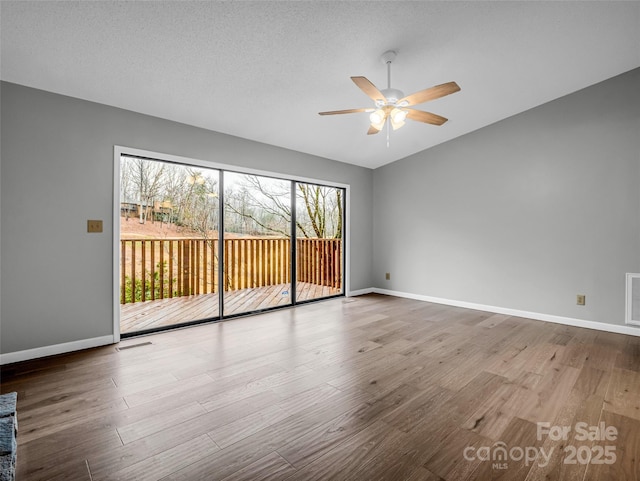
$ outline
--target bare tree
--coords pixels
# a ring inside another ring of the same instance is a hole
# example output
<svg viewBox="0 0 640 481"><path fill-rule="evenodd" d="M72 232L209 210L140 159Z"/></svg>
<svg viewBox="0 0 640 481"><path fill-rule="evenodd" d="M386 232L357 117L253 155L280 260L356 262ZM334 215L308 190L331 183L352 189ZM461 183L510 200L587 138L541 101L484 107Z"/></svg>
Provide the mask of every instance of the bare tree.
<svg viewBox="0 0 640 481"><path fill-rule="evenodd" d="M200 233L204 238L208 237L210 231L218 228L218 205L217 182L209 177L205 177L201 171L189 169L186 179L187 189L182 191L182 203L181 201L182 213L181 222L193 231Z"/></svg>
<svg viewBox="0 0 640 481"><path fill-rule="evenodd" d="M134 198L132 193L133 185L131 177L130 165L126 162L121 162L120 177L120 203L130 204ZM125 218L128 222L129 216L129 207L127 204L124 209Z"/></svg>
<svg viewBox="0 0 640 481"><path fill-rule="evenodd" d="M265 182L264 178L253 176L245 176L244 181L239 188L225 191L225 206L227 211L243 221L239 232L254 234L274 234L289 237L291 216L289 183L275 182Z"/></svg>
<svg viewBox="0 0 640 481"><path fill-rule="evenodd" d="M305 237L330 238L341 238L342 234L342 202L341 189L312 184L298 183L298 198L302 200L303 212L298 212L298 218L296 222L298 228Z"/></svg>
<svg viewBox="0 0 640 481"><path fill-rule="evenodd" d="M163 175L165 170L166 164L162 162L151 162L143 159L135 158L128 158L126 163L128 167L128 171L127 176L129 176L131 182L136 189L138 194L139 206L139 217L141 225L146 222L149 211L153 209L154 200L159 197L163 184Z"/></svg>
<svg viewBox="0 0 640 481"><path fill-rule="evenodd" d="M290 237L290 227L292 218L289 183L267 182L261 177L253 176L246 176L240 189L225 195L227 210L242 218L249 219L258 226L263 232ZM297 183L297 196L298 201L295 223L299 234L308 238L342 238L342 193L341 189L312 184Z"/></svg>
<svg viewBox="0 0 640 481"><path fill-rule="evenodd" d="M254 235L273 235L291 237L291 223L295 222L297 236L309 238L342 238L343 198L342 189L307 183L296 183L296 217L292 217L290 182L252 175L244 175L240 181L225 188L225 228L230 232ZM140 209L139 215L140 223L144 223L157 204L162 205L162 217L207 238L210 232L219 230L217 180L205 170L130 157L126 159L121 170L122 201L136 199ZM170 216L165 210L169 205L171 209Z"/></svg>

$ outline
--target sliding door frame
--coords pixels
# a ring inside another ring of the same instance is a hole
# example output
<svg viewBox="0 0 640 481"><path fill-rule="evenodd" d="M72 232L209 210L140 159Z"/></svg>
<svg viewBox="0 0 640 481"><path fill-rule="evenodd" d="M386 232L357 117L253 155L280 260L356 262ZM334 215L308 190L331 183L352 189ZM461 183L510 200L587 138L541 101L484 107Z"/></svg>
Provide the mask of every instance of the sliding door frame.
<svg viewBox="0 0 640 481"><path fill-rule="evenodd" d="M322 297L307 299L301 301L297 300L297 296L294 295L292 305L298 305L312 303L320 300L343 296L348 297L348 293L346 281L347 258L346 253L348 236L347 235L347 204L348 190L344 187L333 185L319 181L313 182L292 180L292 205L291 209L292 215L292 231L291 235L293 272L292 277L292 287L294 294L296 290L295 287L297 283L297 259L298 255L297 246L297 230L296 226L297 214L297 195L296 188L299 183L310 185L308 184L324 187L329 187L343 190L344 193L342 219L342 239L341 237L342 251L341 266L342 274L341 293Z"/></svg>
<svg viewBox="0 0 640 481"><path fill-rule="evenodd" d="M290 190L291 194L290 199L291 221L290 230L290 240L291 277L290 275L291 283L290 290L291 294L292 306L294 306L298 303L296 286L297 282L297 251L296 247L297 243L297 230L296 226L297 216L297 205L296 190L297 183L295 180L291 180L290 185Z"/></svg>
<svg viewBox="0 0 640 481"><path fill-rule="evenodd" d="M224 171L252 175L257 175L291 181L291 194L292 216L291 229L292 233L291 256L292 304L288 307L315 301L313 300L298 302L296 298L295 282L297 281L296 269L295 243L296 237L295 220L296 196L295 187L297 183L307 183L343 189L345 194L343 202L343 214L342 263L343 267L342 278L342 293L332 297L349 296L350 288L350 226L348 222L350 207L350 185L322 179L307 178L278 172L260 170L206 160L191 158L115 145L113 161L113 214L112 218L113 234L113 244L112 248L113 270L112 274L113 286L112 296L113 316L113 332L114 342L119 342L121 338L120 329L120 278L119 253L120 235L120 166L121 156L128 156L137 157L183 165L219 170L219 197L221 217L219 219L219 232L223 231L224 213ZM229 316L224 316L223 300L224 289L219 287L219 320L229 319L234 317L256 313L279 308L278 307ZM224 243L219 241L218 254L219 263L223 258ZM224 271L218 265L219 286L223 286ZM204 320L201 322L215 322L215 320ZM224 234L220 234L222 240Z"/></svg>

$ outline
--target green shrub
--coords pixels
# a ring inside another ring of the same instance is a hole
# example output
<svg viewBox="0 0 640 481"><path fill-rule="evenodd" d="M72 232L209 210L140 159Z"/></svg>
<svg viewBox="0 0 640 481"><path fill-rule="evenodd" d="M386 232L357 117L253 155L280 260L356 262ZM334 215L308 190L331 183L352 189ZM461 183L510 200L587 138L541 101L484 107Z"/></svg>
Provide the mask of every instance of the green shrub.
<svg viewBox="0 0 640 481"><path fill-rule="evenodd" d="M170 279L166 260L161 264L156 264L157 269L152 272L148 272L146 276L144 290L144 299L146 300L165 298L178 296L179 292L176 288L177 285L176 278L171 279L172 283L174 287L173 292L170 292ZM142 279L136 277L134 286L130 276L125 276L125 298L123 303L140 302L143 300L143 284ZM160 272L164 271L164 282L160 283ZM152 297L152 281L153 280L154 289Z"/></svg>

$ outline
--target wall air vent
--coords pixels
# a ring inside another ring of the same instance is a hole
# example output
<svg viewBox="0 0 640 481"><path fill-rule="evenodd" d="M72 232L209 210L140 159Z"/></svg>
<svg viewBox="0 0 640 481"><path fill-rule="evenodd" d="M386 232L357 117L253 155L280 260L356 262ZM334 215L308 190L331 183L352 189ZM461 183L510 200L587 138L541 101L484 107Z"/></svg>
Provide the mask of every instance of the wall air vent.
<svg viewBox="0 0 640 481"><path fill-rule="evenodd" d="M635 325L640 325L640 273L626 273L626 301L625 320L626 324Z"/></svg>
<svg viewBox="0 0 640 481"><path fill-rule="evenodd" d="M118 351L121 351L133 348L140 347L153 344L151 343L153 342L142 342L140 343L127 345L125 346L116 347L117 352Z"/></svg>

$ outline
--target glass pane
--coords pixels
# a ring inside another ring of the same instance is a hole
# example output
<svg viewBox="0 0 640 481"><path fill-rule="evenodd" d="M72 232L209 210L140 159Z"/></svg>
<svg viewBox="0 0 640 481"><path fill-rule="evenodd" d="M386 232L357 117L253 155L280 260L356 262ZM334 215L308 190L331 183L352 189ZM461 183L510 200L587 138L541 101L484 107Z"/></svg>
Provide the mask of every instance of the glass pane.
<svg viewBox="0 0 640 481"><path fill-rule="evenodd" d="M223 312L225 316L255 311L272 307L291 304L291 181L252 175L224 172L224 305Z"/></svg>
<svg viewBox="0 0 640 481"><path fill-rule="evenodd" d="M296 183L296 228L297 244L296 263L297 269L296 300L301 301L337 295L343 293L343 250L342 246L343 236L344 189L305 183Z"/></svg>
<svg viewBox="0 0 640 481"><path fill-rule="evenodd" d="M218 283L217 269L218 261L218 196L219 174L216 170L125 156L121 158L120 183L120 320L121 335L178 325L219 316Z"/></svg>

